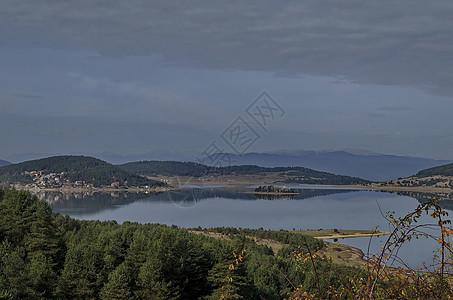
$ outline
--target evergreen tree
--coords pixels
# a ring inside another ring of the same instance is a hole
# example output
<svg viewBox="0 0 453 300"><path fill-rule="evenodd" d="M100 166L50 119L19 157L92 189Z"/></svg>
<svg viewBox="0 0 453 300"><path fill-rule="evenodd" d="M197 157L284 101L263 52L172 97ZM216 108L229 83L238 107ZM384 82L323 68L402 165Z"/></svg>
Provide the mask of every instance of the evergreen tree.
<svg viewBox="0 0 453 300"><path fill-rule="evenodd" d="M130 276L127 266L123 263L116 268L108 277L108 282L104 286L101 291L101 299L112 300L126 300L131 299L133 295L130 287L132 278Z"/></svg>
<svg viewBox="0 0 453 300"><path fill-rule="evenodd" d="M1 293L7 296L10 296L16 299L32 298L36 298L31 283L29 272L29 267L25 258L25 249L21 247L13 247L13 245L7 241L3 241L0 247L0 289Z"/></svg>
<svg viewBox="0 0 453 300"><path fill-rule="evenodd" d="M154 257L151 257L143 264L139 272L137 286L138 284L138 289L136 293L137 296L142 299L153 300L174 300L179 299L179 292L177 288L174 284L170 282L166 282L162 272L162 263Z"/></svg>

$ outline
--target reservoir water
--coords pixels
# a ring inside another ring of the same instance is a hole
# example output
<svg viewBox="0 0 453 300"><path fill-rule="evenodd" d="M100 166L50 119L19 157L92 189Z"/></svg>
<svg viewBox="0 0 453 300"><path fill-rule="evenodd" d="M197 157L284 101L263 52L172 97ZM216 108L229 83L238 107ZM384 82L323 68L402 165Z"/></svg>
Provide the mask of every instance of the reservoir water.
<svg viewBox="0 0 453 300"><path fill-rule="evenodd" d="M174 191L157 194L124 193L106 194L97 193L89 194L76 194L44 193L37 195L52 204L55 212L69 215L75 218L86 220L115 220L120 223L127 221L143 223L160 223L188 228L201 226L205 228L214 227L261 228L278 230L307 229L361 229L370 230L376 228L384 232L391 229L384 216L387 211L394 211L396 215L403 216L415 209L420 202L412 197L388 193L362 190L330 189L314 187L303 187L298 196L272 199L251 193L253 188L239 190L234 187L223 187L213 186L204 188L188 187ZM429 263L438 244L430 240L424 238L406 243L400 251L400 255L407 264L414 267L424 262ZM340 239L341 243L357 247L367 254L370 238L356 238L352 239ZM387 237L373 237L370 250L371 254L379 252L380 247ZM433 223L433 218L423 215L419 223Z"/></svg>

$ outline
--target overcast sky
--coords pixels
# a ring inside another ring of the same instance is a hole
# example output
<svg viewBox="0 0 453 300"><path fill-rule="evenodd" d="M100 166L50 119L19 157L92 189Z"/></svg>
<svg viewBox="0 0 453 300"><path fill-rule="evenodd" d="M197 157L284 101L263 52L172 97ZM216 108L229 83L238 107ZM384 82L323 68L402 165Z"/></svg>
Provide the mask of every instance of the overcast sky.
<svg viewBox="0 0 453 300"><path fill-rule="evenodd" d="M127 154L167 151L202 152L214 141L225 151L233 151L223 135L240 116L258 138L243 151L254 152L281 150L362 149L391 154L453 159L453 1L369 1L357 0L337 1L214 1L152 1L138 0L119 1L1 0L0 8L0 159L20 153L97 153L106 151ZM273 99L270 104L281 109L262 128L246 111L264 90Z"/></svg>

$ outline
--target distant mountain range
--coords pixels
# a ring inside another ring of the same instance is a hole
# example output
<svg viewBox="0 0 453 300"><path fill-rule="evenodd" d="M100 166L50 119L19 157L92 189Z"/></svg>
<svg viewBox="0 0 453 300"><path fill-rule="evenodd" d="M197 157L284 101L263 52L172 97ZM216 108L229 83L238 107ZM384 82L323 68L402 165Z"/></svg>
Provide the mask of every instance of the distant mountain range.
<svg viewBox="0 0 453 300"><path fill-rule="evenodd" d="M248 164L266 167L271 167L300 166L326 172L361 178L374 181L381 181L390 180L413 175L423 169L434 167L453 162L445 160L437 160L425 158L405 156L400 156L372 153L368 153L356 154L344 151L302 151L298 152L257 153L250 153L241 155L229 154L232 160L234 165L241 165Z"/></svg>
<svg viewBox="0 0 453 300"><path fill-rule="evenodd" d="M9 162L4 160L0 160L0 167L8 165L12 164Z"/></svg>
<svg viewBox="0 0 453 300"><path fill-rule="evenodd" d="M376 153L364 150L349 150L347 151L287 151L256 153L248 153L241 156L234 154L230 155L233 161L232 165L255 165L263 167L303 167L331 173L363 178L368 180L377 181L383 181L406 177L413 175L421 170L447 164L453 162L450 160L438 160L426 158L406 156L399 156ZM122 164L135 161L150 161L154 160L169 161L184 161L197 162L198 153L194 152L170 152L148 153L133 155L122 155L111 152L105 152L96 154L86 153L84 155L92 156L113 164ZM51 156L53 155L41 153L39 154L23 154L5 157L8 160L15 162Z"/></svg>
<svg viewBox="0 0 453 300"><path fill-rule="evenodd" d="M428 178L434 176L448 176L453 177L453 163L445 164L441 161L429 159L397 156L370 153L356 154L342 151L320 152L309 151L296 153L250 153L242 156L231 155L235 165L222 167L215 167L192 162L162 161L141 161L128 163L120 165L114 165L93 157L81 156L57 156L14 164L5 165L0 167L0 183L39 184L52 187L61 185L67 182L72 184L80 180L95 187L108 186L116 182L120 186L139 186L148 185L152 187L163 183L147 179L142 176L155 176L159 175L174 176L190 176L195 177L233 175L260 175L279 177L287 183L328 184L367 184L368 178L378 178L371 181L384 181L385 176L394 175L389 179L412 176L410 180L395 180L388 183L400 186L418 186L422 184L428 185L445 186L451 185L449 179ZM318 166L319 170L296 166L301 164L306 165ZM349 174L362 174L363 178ZM333 172L324 171L327 169L334 170ZM0 163L9 164L5 160ZM429 179L415 179L425 177Z"/></svg>

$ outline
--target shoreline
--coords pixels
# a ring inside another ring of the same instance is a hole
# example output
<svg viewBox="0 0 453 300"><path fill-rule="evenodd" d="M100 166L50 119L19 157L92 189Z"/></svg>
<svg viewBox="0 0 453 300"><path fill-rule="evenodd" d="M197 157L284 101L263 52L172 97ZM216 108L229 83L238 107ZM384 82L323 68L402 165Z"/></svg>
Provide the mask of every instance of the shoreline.
<svg viewBox="0 0 453 300"><path fill-rule="evenodd" d="M280 181L274 181L270 180L266 182L262 181L253 181L253 180L233 182L234 181L214 180L206 181L196 180L192 178L187 180L184 184L188 184L202 187L205 186L218 185L224 187L233 187L244 188L250 185L275 185L303 187L307 187L315 189L315 187L340 189L361 190L375 191L392 192L409 192L432 193L453 193L453 188L435 187L425 187L421 186L415 187L386 186L366 185L345 185L323 184L309 184L287 183ZM263 192L252 192L248 191L247 193L264 194L287 195L294 195L299 193L281 193L275 192L271 193Z"/></svg>
<svg viewBox="0 0 453 300"><path fill-rule="evenodd" d="M32 187L14 186L15 189L27 190L33 193L44 192L60 192L64 194L71 193L93 193L97 192L104 193L109 193L126 192L137 193L141 192L145 193L150 192L148 193L153 193L169 191L176 189L176 188L172 186L164 187L155 187L147 189L137 187L119 188L110 188L106 187L98 188L74 187L50 188L40 188Z"/></svg>
<svg viewBox="0 0 453 300"><path fill-rule="evenodd" d="M453 188L435 187L429 186L425 187L421 186L413 187L388 186L383 186L371 185L367 186L361 185L334 185L334 187L344 188L359 189L369 190L373 191L396 192L409 192L432 193L453 193Z"/></svg>
<svg viewBox="0 0 453 300"><path fill-rule="evenodd" d="M358 267L368 264L362 249L338 242L328 241L323 241L325 246L320 251L321 255L325 255L333 260L333 262L338 264ZM343 238L366 237L379 236L391 234L391 232L379 231L375 232L371 232L367 230L343 230L327 229L325 230L288 230L288 232L297 233L303 235L310 236L314 238L323 240L328 239ZM249 238L253 239L256 244L265 245L271 248L275 255L281 249L289 245L270 238L261 238L253 236L246 236ZM200 231L193 228L182 228L193 234L201 234L216 239L231 240L227 235L209 230L209 228ZM335 231L335 235L330 233Z"/></svg>
<svg viewBox="0 0 453 300"><path fill-rule="evenodd" d="M185 188L169 184L169 186L163 187L154 187L147 189L137 187L119 188L104 187L100 188L72 187L50 188L24 187L26 186L14 185L13 188L25 190L32 192L53 192L72 193L95 192L100 192L104 193L113 192L132 192L136 193L141 192L162 192ZM358 190L379 191L392 193L397 192L412 192L440 194L453 193L453 189L449 188L435 187L409 187L387 186L374 186L352 185L329 185L319 184L315 185L309 184L294 184L293 186L307 187L315 189L318 187L323 188L344 189ZM262 182L256 182L252 181L244 182L226 182L222 181L196 182L189 181L183 184L189 184L204 188L211 188L210 185L218 185L220 186L215 188L235 188L246 190L244 193L264 195L296 195L300 193L271 192L261 192L249 191L245 186L263 184ZM268 182L264 184L271 184L285 185L283 182Z"/></svg>
<svg viewBox="0 0 453 300"><path fill-rule="evenodd" d="M164 182L170 184L184 184L200 186L220 185L224 187L233 187L244 188L250 185L276 185L289 186L312 187L318 186L324 188L350 189L391 192L409 192L432 193L453 193L453 188L444 187L422 186L411 187L397 186L381 186L380 183L373 183L366 185L359 184L347 185L325 184L312 184L286 183L283 178L276 176L250 175L242 175L238 176L218 176L200 177L178 176L151 176L147 178Z"/></svg>
<svg viewBox="0 0 453 300"><path fill-rule="evenodd" d="M365 233L347 234L343 235L341 234L325 236L319 236L314 238L324 240L331 239L337 239L350 238L365 237L369 237L380 236L389 235L393 233L391 232L387 232L383 231L385 232L369 233Z"/></svg>

